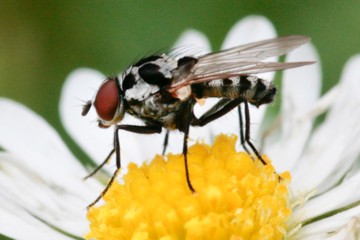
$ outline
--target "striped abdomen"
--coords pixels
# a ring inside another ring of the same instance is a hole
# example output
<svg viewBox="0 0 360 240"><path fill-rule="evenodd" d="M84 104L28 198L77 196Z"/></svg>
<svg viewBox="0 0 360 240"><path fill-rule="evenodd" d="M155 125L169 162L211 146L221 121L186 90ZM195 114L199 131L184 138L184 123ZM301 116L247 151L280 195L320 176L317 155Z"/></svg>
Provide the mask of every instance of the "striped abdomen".
<svg viewBox="0 0 360 240"><path fill-rule="evenodd" d="M229 98L233 99L238 98L242 98L255 106L259 106L263 104L272 102L274 97L276 93L276 87L270 82L259 78L255 76L237 76L239 77L234 77L223 79L214 80L207 82L196 84L191 85L194 97L199 98L217 97L220 98Z"/></svg>

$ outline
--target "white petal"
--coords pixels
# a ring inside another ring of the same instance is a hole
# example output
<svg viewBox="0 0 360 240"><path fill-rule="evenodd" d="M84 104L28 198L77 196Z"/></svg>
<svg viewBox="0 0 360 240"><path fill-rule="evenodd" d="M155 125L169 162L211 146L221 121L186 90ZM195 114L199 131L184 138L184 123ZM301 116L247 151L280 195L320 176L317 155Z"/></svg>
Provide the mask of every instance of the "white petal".
<svg viewBox="0 0 360 240"><path fill-rule="evenodd" d="M356 92L360 87L360 81L357 80L360 78L360 56L351 59L347 64L344 71L341 84L341 91L333 107L329 112L325 121L315 132L310 141L307 149L298 165L293 173L293 182L292 189L297 193L303 193L318 188L319 193L326 190L338 181L342 177L359 154L360 148L359 138L360 128L358 122L360 118L360 111L359 107L360 101L360 95Z"/></svg>
<svg viewBox="0 0 360 240"><path fill-rule="evenodd" d="M70 74L66 80L62 90L60 102L60 116L63 124L68 133L70 134L83 150L94 160L101 163L107 155L112 150L113 130L111 129L100 129L97 125L97 116L95 111L92 107L86 117L81 116L82 106L86 101L91 100L94 96L101 83L105 80L105 76L94 70L84 68L76 70Z"/></svg>
<svg viewBox="0 0 360 240"><path fill-rule="evenodd" d="M331 211L345 207L349 205L360 201L360 192L358 191L360 188L360 173L359 173L335 187L327 192L320 195L310 200L304 205L300 207L294 212L293 216L298 222L303 222L321 215Z"/></svg>
<svg viewBox="0 0 360 240"><path fill-rule="evenodd" d="M146 160L150 160L157 154L161 154L163 150L163 143L165 138L165 134L166 130L162 129L162 134L148 134L150 135L131 133L133 132L120 131L119 133L121 152L121 157L124 161L125 167L128 163L133 162L139 164L143 163ZM170 144L169 145L167 151L173 152L174 150ZM171 143L174 139L173 134L170 134L169 138Z"/></svg>
<svg viewBox="0 0 360 240"><path fill-rule="evenodd" d="M25 107L17 103L7 99L0 99L0 129L0 146L17 156L22 162L21 164L27 167L40 175L45 177L48 181L54 181L66 187L72 187L81 181L79 181L86 173L83 167L74 157L66 147L60 137L46 121Z"/></svg>
<svg viewBox="0 0 360 240"><path fill-rule="evenodd" d="M328 238L326 239L329 240L356 240L360 239L360 230L359 232L360 226L360 216L357 217L352 219L342 228L338 230L338 231Z"/></svg>
<svg viewBox="0 0 360 240"><path fill-rule="evenodd" d="M339 213L332 216L309 224L301 228L294 238L303 240L304 239L347 239L359 239L357 238L351 238L354 236L359 238L359 232L360 206L358 206Z"/></svg>
<svg viewBox="0 0 360 240"><path fill-rule="evenodd" d="M283 80L283 97L285 97L285 103L282 107L284 112L288 113L289 111L296 112L291 114L296 116L294 117L299 117L308 112L310 108L319 97L321 89L321 66L319 57L315 48L311 43L309 43L289 53L286 58L286 62L305 61L313 61L317 62L314 64L284 71ZM290 109L291 107L296 109Z"/></svg>
<svg viewBox="0 0 360 240"><path fill-rule="evenodd" d="M8 209L3 207L3 200L1 200L0 213L1 216L0 221L0 233L5 235L14 239L25 240L53 239L59 240L64 239L74 239L61 234L35 218L28 213L24 210L18 208L16 209Z"/></svg>
<svg viewBox="0 0 360 240"><path fill-rule="evenodd" d="M80 163L76 160L63 143L57 133L50 127L46 121L32 112L28 109L12 101L5 99L0 99L0 113L2 117L0 119L0 145L17 157L5 162L6 158L0 155L2 167L0 167L1 187L9 200L18 206L36 212L38 216L43 218L50 217L47 222L55 222L57 226L79 233L82 228L78 225L67 219L74 219L80 224L85 217L83 210L97 195L101 190L101 185L92 179L84 182L82 179L86 174L85 170ZM60 214L53 214L47 215L43 208L51 209Z"/></svg>
<svg viewBox="0 0 360 240"><path fill-rule="evenodd" d="M356 105L359 103L359 95L357 91L360 84L358 80L360 76L360 54L358 54L349 59L344 68L341 79L341 83L344 89L342 94L337 98L336 105L329 111L328 115L332 118L341 117L339 114L340 113L348 108L349 104ZM341 116L346 118L352 115Z"/></svg>
<svg viewBox="0 0 360 240"><path fill-rule="evenodd" d="M284 71L282 90L281 121L280 138L269 145L267 150L263 151L269 154L274 164L276 169L280 172L291 169L300 156L306 144L312 128L313 118L304 119L303 116L311 110L319 97L321 88L321 75L319 59L315 49L310 43L288 54L286 62L307 61L315 61L318 63L312 65Z"/></svg>
<svg viewBox="0 0 360 240"><path fill-rule="evenodd" d="M84 192L86 184L73 184L75 189L68 189L58 182L51 182L39 175L35 172L21 164L18 159L6 154L0 154L0 167L2 171L0 171L0 187L2 191L0 195L1 206L7 211L11 211L15 216L22 216L28 213L32 216L39 219L64 231L81 237L88 228L85 219L85 207L91 200L91 195ZM65 175L60 170L56 175Z"/></svg>
<svg viewBox="0 0 360 240"><path fill-rule="evenodd" d="M341 88L340 84L337 84L324 94L321 98L316 101L311 109L305 114L301 117L300 116L300 121L302 121L315 118L329 110L330 108L338 98L341 92Z"/></svg>

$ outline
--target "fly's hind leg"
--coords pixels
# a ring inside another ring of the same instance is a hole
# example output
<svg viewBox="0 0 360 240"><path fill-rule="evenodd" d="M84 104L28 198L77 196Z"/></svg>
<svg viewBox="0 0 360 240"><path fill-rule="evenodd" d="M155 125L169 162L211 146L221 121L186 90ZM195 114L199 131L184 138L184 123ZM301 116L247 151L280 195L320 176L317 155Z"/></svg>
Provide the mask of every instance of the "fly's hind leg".
<svg viewBox="0 0 360 240"><path fill-rule="evenodd" d="M250 140L250 113L248 103L247 101L244 101L245 111L245 136L240 137L245 139L244 140L249 146L255 154L258 159L265 165L267 164L265 160L262 158L260 154ZM241 108L239 111L240 123L242 123L242 121ZM240 129L244 128L243 127L241 124ZM241 132L243 131L241 130L240 130Z"/></svg>
<svg viewBox="0 0 360 240"><path fill-rule="evenodd" d="M191 126L203 126L221 117L229 112L236 107L239 106L240 128L240 139L241 143L244 147L245 151L249 152L245 144L246 142L251 149L262 163L266 166L266 162L261 156L255 147L250 140L250 114L248 104L248 102L241 98L235 99L222 99L199 118L193 117ZM241 110L239 105L243 102L245 106L245 135L243 129L243 124Z"/></svg>
<svg viewBox="0 0 360 240"><path fill-rule="evenodd" d="M245 143L247 142L245 142L244 131L244 127L242 114L241 105L239 105L238 108L239 121L240 131L240 142L245 151L249 154L250 154L250 153Z"/></svg>
<svg viewBox="0 0 360 240"><path fill-rule="evenodd" d="M196 118L193 114L193 117L191 123L192 126L204 126L209 123L223 116L232 110L236 107L242 102L245 101L241 98L236 98L238 99L222 99L219 101L199 118Z"/></svg>

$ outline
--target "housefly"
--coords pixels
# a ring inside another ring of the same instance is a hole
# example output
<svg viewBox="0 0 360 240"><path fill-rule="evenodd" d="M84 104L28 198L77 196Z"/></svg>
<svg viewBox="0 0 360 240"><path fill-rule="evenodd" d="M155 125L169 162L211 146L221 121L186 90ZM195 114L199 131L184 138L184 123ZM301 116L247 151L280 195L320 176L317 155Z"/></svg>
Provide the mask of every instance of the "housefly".
<svg viewBox="0 0 360 240"><path fill-rule="evenodd" d="M100 86L94 98L86 103L81 114L85 116L93 105L98 115L98 125L102 128L114 127L114 134L113 149L102 164L97 167L88 177L97 172L108 160L114 152L116 157L116 169L106 187L94 202L89 205L90 207L97 203L108 191L121 167L119 137L117 133L121 130L143 134L149 134L160 133L164 128L167 132L164 143L164 150L167 145L169 131L178 130L184 134L182 151L184 158L186 180L189 190L196 192L192 184L191 185L187 153L187 142L190 126L201 127L221 117L238 106L240 114L240 104L244 104L245 112L245 134L242 130L242 116L240 115L241 142L247 152L246 143L262 163L266 164L250 140L250 125L249 104L259 107L260 105L272 102L276 94L276 87L270 82L255 76L254 74L294 68L310 64L314 62L263 62L268 58L282 55L308 42L311 38L304 36L285 36L251 43L216 52L210 53L197 57L189 56L175 57L165 54L153 55L143 58L130 67L119 77L108 77ZM219 101L201 116L196 118L193 110L197 100L212 97L219 98ZM126 113L142 121L144 125L134 125L120 124Z"/></svg>

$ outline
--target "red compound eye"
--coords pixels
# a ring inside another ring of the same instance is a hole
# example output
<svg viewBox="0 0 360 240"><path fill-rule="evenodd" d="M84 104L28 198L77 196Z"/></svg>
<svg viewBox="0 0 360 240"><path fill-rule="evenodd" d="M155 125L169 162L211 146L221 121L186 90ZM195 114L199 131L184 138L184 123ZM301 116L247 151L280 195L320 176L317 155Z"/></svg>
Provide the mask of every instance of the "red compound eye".
<svg viewBox="0 0 360 240"><path fill-rule="evenodd" d="M106 121L110 121L114 118L119 102L119 95L117 85L116 83L116 79L109 79L103 83L97 93L96 98L95 96L94 106L96 110L98 115L101 119Z"/></svg>

